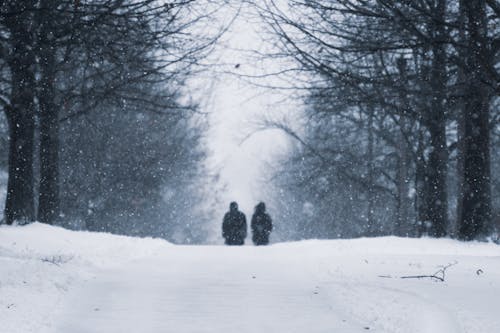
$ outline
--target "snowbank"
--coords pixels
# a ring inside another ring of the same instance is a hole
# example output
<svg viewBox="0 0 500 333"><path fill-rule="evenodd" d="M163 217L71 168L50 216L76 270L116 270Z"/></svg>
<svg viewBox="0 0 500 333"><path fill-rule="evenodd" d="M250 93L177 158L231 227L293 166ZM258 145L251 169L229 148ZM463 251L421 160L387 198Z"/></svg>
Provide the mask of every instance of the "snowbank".
<svg viewBox="0 0 500 333"><path fill-rule="evenodd" d="M326 251L331 254L335 254L340 256L345 255L380 254L399 255L444 255L487 256L500 256L500 247L494 243L476 242L463 242L451 239L419 238L404 238L390 236L392 237L365 238L349 239L327 240L309 240L292 243L288 243L276 244L277 247L288 247L292 246L306 251L310 249L319 253Z"/></svg>
<svg viewBox="0 0 500 333"><path fill-rule="evenodd" d="M367 330L378 332L392 332L487 333L500 332L500 320L497 314L500 303L500 246L492 243L460 242L448 239L412 239L389 237L342 240L315 240L277 244L267 247L177 246L160 239L125 237L102 233L80 232L35 223L27 226L0 226L0 332L13 333L38 332L120 332L119 327L139 327L139 331L158 332L151 327L174 327L176 332L220 332L220 327L232 328L232 323L218 320L221 311L236 324L240 321L238 313L227 313L232 309L243 311L249 316L269 311L269 318L283 318L279 321L262 322L260 326L245 325L240 332L257 332L258 326L274 332L303 332L299 327L309 327L308 332L359 332ZM74 331L75 318L87 316L96 320ZM141 330L141 321L148 317L148 330ZM435 273L443 277L444 281L424 277ZM94 303L99 303L102 311L81 314L86 311L94 311ZM189 316L190 310L198 312L198 317ZM176 314L167 318L162 312ZM110 317L115 324L106 326ZM191 320L178 320L187 315ZM243 306L238 297L247 301Z"/></svg>
<svg viewBox="0 0 500 333"><path fill-rule="evenodd" d="M97 272L102 269L121 265L131 260L151 256L171 249L172 245L163 240L147 238L137 238L120 236L103 233L81 232L72 231L39 223L23 226L0 226L0 333L21 332L37 332L50 331L57 318L67 294L74 286L95 277Z"/></svg>

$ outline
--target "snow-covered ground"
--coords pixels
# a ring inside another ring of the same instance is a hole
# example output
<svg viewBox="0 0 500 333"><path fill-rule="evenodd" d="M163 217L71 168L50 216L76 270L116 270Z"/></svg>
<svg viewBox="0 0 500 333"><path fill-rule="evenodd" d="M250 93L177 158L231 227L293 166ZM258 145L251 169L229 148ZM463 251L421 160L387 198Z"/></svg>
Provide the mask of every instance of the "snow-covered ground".
<svg viewBox="0 0 500 333"><path fill-rule="evenodd" d="M500 246L486 243L462 243L450 240L386 238L324 241L316 240L278 244L267 247L176 246L161 240L132 238L99 233L75 232L36 223L22 227L0 227L0 332L59 332L63 333L96 332L330 332L437 332L441 333L478 332L491 333L500 332ZM400 278L404 276L431 275L446 266L443 282L428 278Z"/></svg>

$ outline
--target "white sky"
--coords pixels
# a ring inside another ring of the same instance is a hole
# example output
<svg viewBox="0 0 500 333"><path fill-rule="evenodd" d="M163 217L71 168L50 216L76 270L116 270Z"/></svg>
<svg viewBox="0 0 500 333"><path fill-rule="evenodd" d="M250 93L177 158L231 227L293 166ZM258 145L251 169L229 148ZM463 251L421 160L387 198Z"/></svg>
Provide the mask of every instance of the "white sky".
<svg viewBox="0 0 500 333"><path fill-rule="evenodd" d="M220 198L222 207L217 208L222 215L228 208L230 201L237 201L242 211L248 215L253 212L253 207L260 201L267 201L262 183L266 176L266 168L281 151L286 150L288 140L283 133L273 130L260 131L254 134L242 143L245 137L255 131L258 122L267 117L274 117L283 111L283 107L276 104L283 96L270 89L260 88L244 80L233 74L220 72L230 71L240 74L254 74L263 73L262 62L252 57L249 51L254 50L262 51L266 44L257 31L261 27L256 23L252 23L246 13L241 13L225 36L218 58L218 72L212 75L211 88L212 96L203 109L210 114L209 148L211 152L210 164L214 170L220 170L221 181L227 185L226 189ZM239 63L238 69L234 66Z"/></svg>

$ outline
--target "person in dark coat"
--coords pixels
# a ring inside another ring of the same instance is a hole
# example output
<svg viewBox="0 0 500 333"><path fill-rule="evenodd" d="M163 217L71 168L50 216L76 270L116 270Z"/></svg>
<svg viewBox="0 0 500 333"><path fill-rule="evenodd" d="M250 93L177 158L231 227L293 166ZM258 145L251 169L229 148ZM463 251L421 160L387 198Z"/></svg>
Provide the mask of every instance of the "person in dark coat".
<svg viewBox="0 0 500 333"><path fill-rule="evenodd" d="M260 202L256 207L251 222L252 238L254 245L267 245L269 242L269 238L270 234L273 229L272 220L269 214L266 213L266 208L264 203Z"/></svg>
<svg viewBox="0 0 500 333"><path fill-rule="evenodd" d="M238 210L238 206L236 202L230 202L230 210L225 215L223 220L222 229L222 235L225 240L225 245L243 245L245 239L247 235L247 223L246 218L244 214Z"/></svg>

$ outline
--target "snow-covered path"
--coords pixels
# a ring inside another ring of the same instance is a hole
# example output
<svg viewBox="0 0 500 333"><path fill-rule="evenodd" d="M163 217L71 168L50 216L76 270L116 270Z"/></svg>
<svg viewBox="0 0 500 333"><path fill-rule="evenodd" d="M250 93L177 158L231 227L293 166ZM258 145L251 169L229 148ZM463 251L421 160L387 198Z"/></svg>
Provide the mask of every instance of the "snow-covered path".
<svg viewBox="0 0 500 333"><path fill-rule="evenodd" d="M120 268L103 272L76 292L67 313L62 313L63 321L55 332L87 333L92 332L241 332L333 332L363 332L362 324L349 322L337 312L335 300L320 292L314 282L316 278L304 262L283 259L278 253L264 248L212 247L178 247L173 255L162 255L154 259L136 260Z"/></svg>
<svg viewBox="0 0 500 333"><path fill-rule="evenodd" d="M134 332L149 333L248 332L305 333L314 332L455 333L500 333L500 249L499 245L474 242L464 243L446 239L410 239L391 237L343 240L316 240L278 244L266 247L176 246L159 239L143 239L99 233L75 232L39 224L23 227L0 227L0 333L95 333ZM400 279L404 276L430 275L449 264L444 282L428 279Z"/></svg>
<svg viewBox="0 0 500 333"><path fill-rule="evenodd" d="M459 260L464 269L468 266L471 274L475 271L477 257L457 256L432 256L425 259L410 254L394 255L347 253L343 256L339 255L345 248L332 248L328 242L289 244L267 247L177 246L151 257L135 260L113 269L103 271L76 291L60 316L62 320L57 326L56 333L125 332L287 332L363 332L369 330L373 332L438 332L442 333L493 332L500 326L500 321L494 320L496 307L489 307L490 313L480 302L489 302L498 305L500 300L491 294L499 291L498 284L490 284L490 290L480 288L472 292L474 286L463 284L463 278L447 284L430 280L403 280L379 275L385 272L410 272L414 275L433 272L440 264ZM482 258L481 267L489 267L498 263L498 258ZM483 283L479 276L470 275L469 283Z"/></svg>

